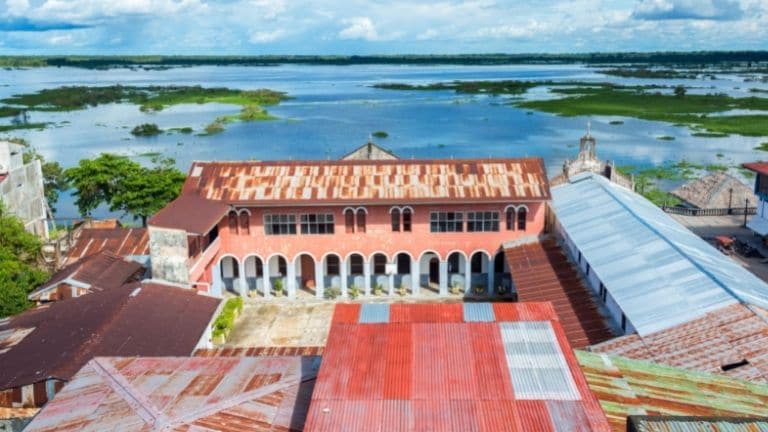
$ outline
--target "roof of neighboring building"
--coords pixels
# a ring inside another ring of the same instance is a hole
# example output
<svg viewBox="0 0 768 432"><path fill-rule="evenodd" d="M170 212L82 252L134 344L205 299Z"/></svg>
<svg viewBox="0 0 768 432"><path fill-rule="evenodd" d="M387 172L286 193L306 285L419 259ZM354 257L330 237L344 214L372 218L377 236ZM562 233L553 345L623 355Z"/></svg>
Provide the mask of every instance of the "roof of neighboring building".
<svg viewBox="0 0 768 432"><path fill-rule="evenodd" d="M648 362L610 355L577 351L576 356L591 390L598 398L614 430L624 432L628 415L702 416L757 417L766 415L768 403L768 385L760 385L720 375L689 371Z"/></svg>
<svg viewBox="0 0 768 432"><path fill-rule="evenodd" d="M183 189L185 193L193 193L210 200L224 201L230 204L264 205L305 204L316 202L340 204L442 202L494 202L544 200L550 197L548 182L542 158L519 159L423 160L272 161L264 162L194 162Z"/></svg>
<svg viewBox="0 0 768 432"><path fill-rule="evenodd" d="M759 174L768 175L768 162L754 162L752 163L746 163L742 164L743 167L752 171L759 173Z"/></svg>
<svg viewBox="0 0 768 432"><path fill-rule="evenodd" d="M627 421L627 432L667 432L671 431L678 432L761 432L768 431L768 416L761 419L751 419L724 417L706 417L694 416L672 417L665 416L661 417L657 416L630 416Z"/></svg>
<svg viewBox="0 0 768 432"><path fill-rule="evenodd" d="M52 401L47 404L24 430L29 432L97 430L108 431L188 430L193 431L301 431L320 361L319 357L295 357L289 357L139 358L96 358L87 363Z"/></svg>
<svg viewBox="0 0 768 432"><path fill-rule="evenodd" d="M505 248L505 252L519 300L523 302L540 301L552 302L570 343L574 348L580 348L605 341L615 336L606 318L599 309L592 293L584 284L576 270L553 239L547 239L541 242L537 242Z"/></svg>
<svg viewBox="0 0 768 432"><path fill-rule="evenodd" d="M109 252L100 252L82 259L64 267L55 273L43 284L37 289L31 292L28 297L32 300L38 299L46 293L57 288L60 284L64 283L92 291L96 291L118 287L128 282L136 281L145 272L145 268L139 263L127 260Z"/></svg>
<svg viewBox="0 0 768 432"><path fill-rule="evenodd" d="M12 335L21 331L23 338L16 338L12 346L0 354L0 390L30 384L51 378L68 380L89 360L95 356L178 356L191 355L208 326L220 303L219 299L198 294L192 290L153 283L132 283L64 301L51 303L35 308L13 317L6 323L0 324L0 334Z"/></svg>
<svg viewBox="0 0 768 432"><path fill-rule="evenodd" d="M757 307L735 304L711 312L699 318L677 326L644 336L633 334L602 343L590 348L594 351L614 354L636 359L648 360L685 369L726 375L756 382L768 383L768 312ZM731 368L722 369L726 365L736 366ZM740 364L745 359L748 363Z"/></svg>
<svg viewBox="0 0 768 432"><path fill-rule="evenodd" d="M277 347L234 347L212 348L204 348L196 350L194 355L200 357L216 357L220 356L227 357L238 357L242 356L251 357L276 356L321 356L324 350L323 346L305 346L299 347L279 346Z"/></svg>
<svg viewBox="0 0 768 432"><path fill-rule="evenodd" d="M399 158L395 153L379 145L370 141L350 152L341 158L341 160L398 160Z"/></svg>
<svg viewBox="0 0 768 432"><path fill-rule="evenodd" d="M594 174L583 174L572 178L570 183L553 188L553 208L566 236L572 241L630 322L640 335L647 335L697 318L723 307L742 302L768 307L768 285L683 226L645 198Z"/></svg>
<svg viewBox="0 0 768 432"><path fill-rule="evenodd" d="M83 228L80 232L73 245L68 249L66 263L70 264L85 257L93 255L103 251L109 252L115 255L124 257L129 256L144 256L149 255L149 240L148 233L146 228L129 228L118 227L114 228Z"/></svg>
<svg viewBox="0 0 768 432"><path fill-rule="evenodd" d="M184 193L170 203L149 219L148 224L153 227L176 229L183 230L188 233L201 234L207 234L228 213L230 206L222 202L204 198L192 193Z"/></svg>
<svg viewBox="0 0 768 432"><path fill-rule="evenodd" d="M750 206L754 207L759 201L751 188L738 179L724 172L714 172L685 184L673 190L671 194L700 209L722 209L745 206L745 200L749 200Z"/></svg>
<svg viewBox="0 0 768 432"><path fill-rule="evenodd" d="M539 431L609 431L609 424L595 397L589 390L553 308L549 303L455 303L447 304L337 304L306 422L307 432L350 430L359 432L401 430L467 431L472 430Z"/></svg>

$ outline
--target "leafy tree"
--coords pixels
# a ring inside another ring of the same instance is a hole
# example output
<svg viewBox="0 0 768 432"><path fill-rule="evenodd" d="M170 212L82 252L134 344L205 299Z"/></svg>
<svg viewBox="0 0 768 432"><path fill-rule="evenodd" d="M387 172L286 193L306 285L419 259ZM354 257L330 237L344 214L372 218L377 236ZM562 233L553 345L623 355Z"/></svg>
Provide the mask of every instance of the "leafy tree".
<svg viewBox="0 0 768 432"><path fill-rule="evenodd" d="M146 227L146 219L179 195L186 175L174 167L175 161L170 158L152 158L153 167L144 167L126 157L105 153L94 159L81 160L77 166L66 170L64 175L72 182L77 198L76 203L82 216L89 216L93 210L103 203L109 204L111 212L120 210L139 218Z"/></svg>
<svg viewBox="0 0 768 432"><path fill-rule="evenodd" d="M674 95L680 98L684 97L686 94L686 90L685 86L681 85L677 85L674 89Z"/></svg>
<svg viewBox="0 0 768 432"><path fill-rule="evenodd" d="M37 267L37 261L42 245L38 237L26 231L21 221L12 214L6 212L0 204L0 318L18 313L28 308L31 304L27 299L27 294L44 282L48 278L48 274Z"/></svg>
<svg viewBox="0 0 768 432"><path fill-rule="evenodd" d="M55 205L58 201L60 192L67 190L69 187L69 183L64 175L64 170L58 162L52 161L46 161L45 158L32 147L28 147L23 154L23 160L25 164L38 159L41 163L42 172L44 181L45 197L52 211L55 211Z"/></svg>

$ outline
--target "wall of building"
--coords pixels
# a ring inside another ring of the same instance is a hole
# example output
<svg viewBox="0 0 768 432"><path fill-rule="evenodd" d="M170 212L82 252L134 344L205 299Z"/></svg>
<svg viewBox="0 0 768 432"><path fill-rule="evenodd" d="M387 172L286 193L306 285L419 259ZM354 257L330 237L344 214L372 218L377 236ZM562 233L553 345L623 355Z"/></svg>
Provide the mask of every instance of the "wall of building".
<svg viewBox="0 0 768 432"><path fill-rule="evenodd" d="M7 210L21 219L27 230L45 238L48 234L46 221L47 217L46 205L44 193L43 176L40 161L36 160L26 165L22 165L11 168L4 179L0 183L0 199L4 204Z"/></svg>
<svg viewBox="0 0 768 432"><path fill-rule="evenodd" d="M175 283L186 284L190 281L189 278L188 255L189 253L187 235L186 231L152 227L148 227L153 278Z"/></svg>

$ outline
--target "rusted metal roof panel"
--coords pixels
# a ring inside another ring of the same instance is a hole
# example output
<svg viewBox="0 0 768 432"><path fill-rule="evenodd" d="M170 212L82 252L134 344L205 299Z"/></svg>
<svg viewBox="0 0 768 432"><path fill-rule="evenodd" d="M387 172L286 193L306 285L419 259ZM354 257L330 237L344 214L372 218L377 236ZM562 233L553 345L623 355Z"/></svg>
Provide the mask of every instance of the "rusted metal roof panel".
<svg viewBox="0 0 768 432"><path fill-rule="evenodd" d="M507 248L505 253L520 302L551 302L572 346L580 348L605 341L615 336L609 325L608 320L599 309L591 291L586 287L576 270L553 238L539 242Z"/></svg>
<svg viewBox="0 0 768 432"><path fill-rule="evenodd" d="M317 346L287 347L283 346L278 347L239 347L209 348L199 349L195 351L194 355L198 357L239 357L243 356L250 357L279 356L321 356L325 347Z"/></svg>
<svg viewBox="0 0 768 432"><path fill-rule="evenodd" d="M320 359L317 357L294 357L130 358L98 358L91 360L33 420L25 431L42 431L118 430L123 431L173 430L240 431L246 430L271 431L302 431Z"/></svg>
<svg viewBox="0 0 768 432"><path fill-rule="evenodd" d="M768 314L763 308L734 304L709 313L695 320L645 336L635 334L621 337L590 347L593 351L619 355L635 359L650 360L658 363L690 370L721 374L748 380L759 383L768 383ZM729 369L728 365L738 365Z"/></svg>
<svg viewBox="0 0 768 432"><path fill-rule="evenodd" d="M569 345L550 304L509 304L498 308L480 304L465 311L463 304L391 304L389 323L354 321L351 305L338 305L332 325L306 423L306 430L310 432L348 430L359 432L390 430L418 431L433 430L455 432L493 430L529 431L566 430L609 431L608 423L597 401L587 388L585 379L571 376L581 374ZM562 374L569 377L572 391L567 404L549 404L549 401L564 399L540 392L539 399L523 399L513 383L514 374L527 372L533 365L524 361L512 368L505 349L518 341L505 340L501 326L515 324L537 326L546 325L548 330L534 335L560 350L560 357L542 352L538 356L541 365L557 362ZM499 316L514 316L518 319L510 323Z"/></svg>
<svg viewBox="0 0 768 432"><path fill-rule="evenodd" d="M751 163L745 163L741 165L747 169L763 175L768 175L768 162L755 162Z"/></svg>
<svg viewBox="0 0 768 432"><path fill-rule="evenodd" d="M149 238L146 228L126 228L118 227L116 228L83 228L80 232L74 243L67 252L66 264L71 264L83 258L97 254L101 252L108 252L115 255L123 257L134 256L144 256L149 255Z"/></svg>
<svg viewBox="0 0 768 432"><path fill-rule="evenodd" d="M170 203L149 219L148 224L152 227L165 228L183 230L187 232L201 235L206 234L226 215L230 208L227 204L214 200L205 199L195 194L183 194Z"/></svg>
<svg viewBox="0 0 768 432"><path fill-rule="evenodd" d="M677 432L763 432L768 431L768 417L761 419L726 418L720 417L699 417L695 416L687 417L631 416L628 419L627 432L666 432L670 431Z"/></svg>
<svg viewBox="0 0 768 432"><path fill-rule="evenodd" d="M549 186L543 162L540 158L452 160L332 161L205 162L194 162L184 188L184 193L194 193L206 199L229 203L257 205L295 203L317 201L343 203L376 203L441 202L469 202L521 200L545 200L550 198Z"/></svg>
<svg viewBox="0 0 768 432"><path fill-rule="evenodd" d="M614 431L626 431L627 415L700 416L746 417L751 418L765 416L768 403L768 385L751 383L743 380L720 375L698 372L612 355L577 351L576 356L592 392L596 395L612 426Z"/></svg>

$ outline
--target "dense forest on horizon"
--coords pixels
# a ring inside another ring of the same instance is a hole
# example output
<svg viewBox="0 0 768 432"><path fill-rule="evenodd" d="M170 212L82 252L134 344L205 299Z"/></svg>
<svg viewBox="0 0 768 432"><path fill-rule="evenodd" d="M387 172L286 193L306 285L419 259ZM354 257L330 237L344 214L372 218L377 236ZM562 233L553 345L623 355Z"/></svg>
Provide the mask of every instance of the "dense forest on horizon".
<svg viewBox="0 0 768 432"><path fill-rule="evenodd" d="M98 56L75 55L69 56L0 56L0 67L75 67L91 69L121 67L166 67L212 65L272 66L285 64L330 65L391 64L416 65L490 65L559 63L610 64L630 64L702 67L717 65L739 64L739 65L768 62L768 51L717 51L671 52L608 52L561 54L466 54L444 55L266 55L244 56L178 56L170 55Z"/></svg>

